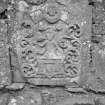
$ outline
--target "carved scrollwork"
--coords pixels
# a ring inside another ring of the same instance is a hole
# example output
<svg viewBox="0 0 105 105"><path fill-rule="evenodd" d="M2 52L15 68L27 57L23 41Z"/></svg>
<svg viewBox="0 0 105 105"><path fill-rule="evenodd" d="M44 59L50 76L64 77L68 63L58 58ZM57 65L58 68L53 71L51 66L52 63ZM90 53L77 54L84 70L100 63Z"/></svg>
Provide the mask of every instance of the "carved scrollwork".
<svg viewBox="0 0 105 105"><path fill-rule="evenodd" d="M79 69L77 65L70 63L66 63L64 66L64 71L65 71L67 76L71 78L74 78L78 76L78 74L79 70L77 69Z"/></svg>
<svg viewBox="0 0 105 105"><path fill-rule="evenodd" d="M19 57L20 55L20 60L25 61L26 61L26 56L28 61L29 56L32 56L34 53L35 55L34 49L32 47L28 48L30 47L23 49L20 51Z"/></svg>
<svg viewBox="0 0 105 105"><path fill-rule="evenodd" d="M65 58L66 62L70 62L68 63L73 62L79 62L80 58L79 51L75 49L72 49L68 50L66 55Z"/></svg>
<svg viewBox="0 0 105 105"><path fill-rule="evenodd" d="M67 36L71 36L74 32L74 27L70 25L66 30L66 32L65 32Z"/></svg>
<svg viewBox="0 0 105 105"><path fill-rule="evenodd" d="M19 43L21 48L25 48L29 45L29 41L27 39L23 38L24 39L21 39Z"/></svg>
<svg viewBox="0 0 105 105"><path fill-rule="evenodd" d="M72 36L72 35L76 37L76 38L80 38L80 26L78 24L74 24L69 26L68 27L65 33L66 33L67 36Z"/></svg>
<svg viewBox="0 0 105 105"><path fill-rule="evenodd" d="M26 59L27 63L30 63L35 65L36 66L38 62L37 63L37 58L35 54L31 53L33 54L31 54L27 56L26 55Z"/></svg>
<svg viewBox="0 0 105 105"><path fill-rule="evenodd" d="M31 64L25 63L23 63L21 67L21 71L25 78L26 77L33 77L31 76L35 75L36 71L35 69L37 68L34 68Z"/></svg>
<svg viewBox="0 0 105 105"><path fill-rule="evenodd" d="M73 39L75 40L71 40L71 43L72 47L78 50L80 50L81 46L81 42L79 40Z"/></svg>

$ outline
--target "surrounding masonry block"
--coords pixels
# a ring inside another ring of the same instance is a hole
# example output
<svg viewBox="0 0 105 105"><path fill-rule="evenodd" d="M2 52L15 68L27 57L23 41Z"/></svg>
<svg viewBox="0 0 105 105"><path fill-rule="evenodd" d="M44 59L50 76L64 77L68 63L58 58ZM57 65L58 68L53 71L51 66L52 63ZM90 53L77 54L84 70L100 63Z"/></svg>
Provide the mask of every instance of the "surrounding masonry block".
<svg viewBox="0 0 105 105"><path fill-rule="evenodd" d="M39 91L40 90L30 89L25 89L22 91L20 92L22 93L18 92L16 93L18 94L12 95L11 96L9 100L9 104L7 105L15 105L13 104L20 105L41 105L42 104L42 100L41 95Z"/></svg>
<svg viewBox="0 0 105 105"><path fill-rule="evenodd" d="M99 4L95 2L94 5L94 7L92 9L92 34L91 39L90 50L89 48L90 52L90 64L88 70L87 68L87 72L83 73L85 74L84 84L84 88L92 90L98 92L105 92L105 80L104 82L105 75L104 68L105 70L104 62L105 64L104 55L104 48L105 50L104 43L105 41L104 37L105 33L104 28L105 23L104 22L105 18L104 17L104 7L102 3L99 3Z"/></svg>
<svg viewBox="0 0 105 105"><path fill-rule="evenodd" d="M8 93L1 93L0 91L0 105L8 105L9 100L10 96Z"/></svg>

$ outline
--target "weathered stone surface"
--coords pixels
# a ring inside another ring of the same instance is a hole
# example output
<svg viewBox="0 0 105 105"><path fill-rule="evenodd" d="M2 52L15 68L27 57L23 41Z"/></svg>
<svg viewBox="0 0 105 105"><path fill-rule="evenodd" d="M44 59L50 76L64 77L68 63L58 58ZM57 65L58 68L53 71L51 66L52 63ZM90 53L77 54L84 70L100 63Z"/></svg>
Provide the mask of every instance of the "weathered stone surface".
<svg viewBox="0 0 105 105"><path fill-rule="evenodd" d="M84 72L85 76L84 78L86 78L82 81L84 81L84 87L88 89L92 90L96 92L103 92L105 91L105 87L104 74L105 76L104 71L104 61L105 63L104 58L104 17L103 19L104 15L104 11L105 11L103 7L103 4L101 3L100 2L98 6L98 3L95 3L95 6L93 8L93 12L92 16L93 16L92 34L90 48L88 51L90 52L90 58L89 69L88 67L86 72ZM98 29L97 27L98 25Z"/></svg>
<svg viewBox="0 0 105 105"><path fill-rule="evenodd" d="M72 95L70 96L64 100L61 101L54 105L60 105L58 104L63 105L68 105L66 104L73 105L95 105L94 100L94 98L93 97L89 97L86 95L81 95L83 96L79 95L81 96L77 95L72 96L74 95Z"/></svg>
<svg viewBox="0 0 105 105"><path fill-rule="evenodd" d="M39 91L38 90L28 89L23 89L25 90L21 91L21 93L17 93L14 97L14 95L11 95L9 102L9 104L7 105L15 105L13 104L18 105L41 105L42 101L41 95Z"/></svg>
<svg viewBox="0 0 105 105"><path fill-rule="evenodd" d="M10 63L9 60L9 52L7 42L7 25L4 20L0 20L0 88L2 88L7 85L10 85L11 81L11 79L10 66L9 63Z"/></svg>
<svg viewBox="0 0 105 105"><path fill-rule="evenodd" d="M105 53L104 52L105 40L104 36L105 32L105 16L104 18L105 13L104 0L7 0L1 0L0 3L0 105L105 105L105 86L104 57Z"/></svg>
<svg viewBox="0 0 105 105"><path fill-rule="evenodd" d="M0 105L8 105L8 103L10 95L7 93L1 93L0 91Z"/></svg>
<svg viewBox="0 0 105 105"><path fill-rule="evenodd" d="M43 103L49 105L55 105L55 104L60 102L65 99L69 97L70 94L66 91L64 90L66 89L60 88L43 88L41 92L43 100Z"/></svg>

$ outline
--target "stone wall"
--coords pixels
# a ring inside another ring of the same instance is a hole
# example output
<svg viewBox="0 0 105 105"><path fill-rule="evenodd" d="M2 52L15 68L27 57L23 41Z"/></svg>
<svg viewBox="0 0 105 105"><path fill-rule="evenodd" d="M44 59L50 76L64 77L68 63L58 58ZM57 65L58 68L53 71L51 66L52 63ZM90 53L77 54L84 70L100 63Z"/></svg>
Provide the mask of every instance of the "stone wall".
<svg viewBox="0 0 105 105"><path fill-rule="evenodd" d="M104 49L105 45L105 8L105 4L104 0L0 0L0 105L105 105L105 58L104 60L105 53Z"/></svg>

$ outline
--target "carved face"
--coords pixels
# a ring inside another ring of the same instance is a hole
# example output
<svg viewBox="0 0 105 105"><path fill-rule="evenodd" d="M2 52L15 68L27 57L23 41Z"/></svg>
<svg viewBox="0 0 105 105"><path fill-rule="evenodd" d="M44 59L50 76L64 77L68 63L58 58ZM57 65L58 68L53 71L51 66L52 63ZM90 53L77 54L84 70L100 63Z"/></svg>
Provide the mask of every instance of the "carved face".
<svg viewBox="0 0 105 105"><path fill-rule="evenodd" d="M60 8L59 10L59 5L55 4L57 3L52 3L47 5L46 4L46 9L44 11L44 16L47 22L48 21L50 23L54 23L58 21L60 19L61 15Z"/></svg>

